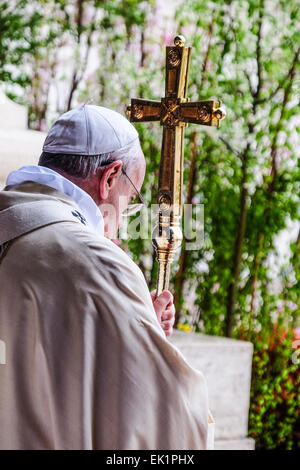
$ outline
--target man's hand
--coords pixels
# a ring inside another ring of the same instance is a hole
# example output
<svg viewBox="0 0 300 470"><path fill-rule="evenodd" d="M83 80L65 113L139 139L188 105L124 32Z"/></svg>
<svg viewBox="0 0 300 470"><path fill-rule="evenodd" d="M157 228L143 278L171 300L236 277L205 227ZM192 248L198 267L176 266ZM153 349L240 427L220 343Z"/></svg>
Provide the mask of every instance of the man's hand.
<svg viewBox="0 0 300 470"><path fill-rule="evenodd" d="M151 296L154 308L159 322L165 333L167 337L170 336L173 330L173 326L175 321L175 308L173 302L173 296L170 291L164 290L156 299L156 290L151 292Z"/></svg>

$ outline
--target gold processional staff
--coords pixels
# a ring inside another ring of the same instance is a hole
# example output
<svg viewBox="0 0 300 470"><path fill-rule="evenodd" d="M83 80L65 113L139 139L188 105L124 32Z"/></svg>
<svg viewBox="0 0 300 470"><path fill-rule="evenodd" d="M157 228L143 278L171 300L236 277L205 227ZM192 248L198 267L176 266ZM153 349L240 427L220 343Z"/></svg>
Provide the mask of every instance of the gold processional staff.
<svg viewBox="0 0 300 470"><path fill-rule="evenodd" d="M158 200L159 209L157 226L153 229L152 241L156 250L159 266L157 284L157 295L169 288L170 265L174 258L175 251L180 247L182 240L181 224L182 208L183 162L184 129L187 123L192 123L210 126L220 126L220 121L226 116L221 101L209 100L211 101L189 102L187 96L188 75L190 63L191 47L185 47L185 38L177 35L174 40L174 46L166 47L166 72L165 97L159 101L140 99L131 99L131 105L126 109L131 122L159 121L163 128L163 134L159 177Z"/></svg>

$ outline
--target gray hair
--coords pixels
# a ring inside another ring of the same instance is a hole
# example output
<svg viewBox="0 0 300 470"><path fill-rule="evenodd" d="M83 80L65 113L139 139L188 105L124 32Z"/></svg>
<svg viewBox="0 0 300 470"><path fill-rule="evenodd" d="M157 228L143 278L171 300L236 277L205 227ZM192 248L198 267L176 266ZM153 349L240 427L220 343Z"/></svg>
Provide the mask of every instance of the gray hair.
<svg viewBox="0 0 300 470"><path fill-rule="evenodd" d="M60 170L67 174L67 175L76 177L80 179L86 179L94 176L102 165L110 161L122 160L123 164L123 168L127 170L136 164L142 152L138 138L129 145L123 148L113 152L106 153L95 155L78 155L43 152L39 159L38 165L41 166L47 167L54 170Z"/></svg>

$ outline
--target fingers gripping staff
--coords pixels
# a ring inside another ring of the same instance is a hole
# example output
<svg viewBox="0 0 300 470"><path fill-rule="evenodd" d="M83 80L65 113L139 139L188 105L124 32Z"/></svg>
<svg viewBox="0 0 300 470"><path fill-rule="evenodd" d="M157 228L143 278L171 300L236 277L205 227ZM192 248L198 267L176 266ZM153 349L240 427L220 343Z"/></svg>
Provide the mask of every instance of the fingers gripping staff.
<svg viewBox="0 0 300 470"><path fill-rule="evenodd" d="M153 302L153 306L157 316L159 322L167 337L171 335L173 330L173 327L175 319L175 308L173 302L173 295L168 291L164 291L158 296L156 296L156 290L151 292L151 297Z"/></svg>

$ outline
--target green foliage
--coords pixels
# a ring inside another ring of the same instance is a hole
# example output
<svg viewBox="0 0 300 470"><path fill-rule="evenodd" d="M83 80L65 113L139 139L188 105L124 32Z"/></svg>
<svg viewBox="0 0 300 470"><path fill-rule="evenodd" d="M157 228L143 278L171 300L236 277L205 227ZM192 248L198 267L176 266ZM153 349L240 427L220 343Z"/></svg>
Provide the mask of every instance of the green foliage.
<svg viewBox="0 0 300 470"><path fill-rule="evenodd" d="M20 0L15 2L11 2L5 1L0 3L0 81L17 83L23 87L29 84L29 76L24 72L18 73L17 69L11 69L11 66L18 66L23 63L27 55L35 52L38 48L38 42L36 38L37 34L42 22L42 16L38 11L34 11L26 16L25 11L28 4L27 0Z"/></svg>
<svg viewBox="0 0 300 470"><path fill-rule="evenodd" d="M299 176L296 165L299 154L296 149L299 136L293 129L293 119L298 111L299 98L294 91L299 75L299 46L297 33L299 22L299 12L292 2L282 10L279 2L214 2L192 1L178 9L177 18L182 29L192 24L190 40L194 45L192 59L190 91L193 99L215 96L221 97L227 108L228 114L218 133L211 134L200 131L202 135L197 155L198 173L194 186L194 196L198 196L205 205L205 222L206 244L202 253L186 253L187 277L197 279L196 291L200 320L197 325L198 330L213 334L234 334L234 329L242 323L250 326L257 317L259 308L253 304L266 302L266 311L269 298L263 296L263 283L271 283L272 272L264 265L274 249L274 236L286 227L287 217L293 220L299 219ZM200 255L207 265L206 270L200 273L196 261ZM188 131L186 155L192 152L192 132ZM276 36L266 34L268 30L276 31ZM244 217L246 223L242 228L241 221ZM226 327L230 316L231 328ZM295 271L291 267L290 280ZM212 255L206 260L209 251Z"/></svg>
<svg viewBox="0 0 300 470"><path fill-rule="evenodd" d="M241 334L241 339L251 340L254 346L254 352L252 372L252 383L249 420L249 435L255 439L257 449L271 449L286 450L299 449L300 445L299 423L300 419L300 405L299 358L295 351L296 346L299 342L291 332L287 332L279 323L273 326L272 332L252 333Z"/></svg>
<svg viewBox="0 0 300 470"><path fill-rule="evenodd" d="M182 33L193 47L188 94L192 101L220 98L226 106L227 116L219 130L191 125L186 129L185 150L184 194L187 194L191 159L194 151L196 170L188 202L204 203L204 246L194 251L183 250L174 263L171 284L181 321L206 334L240 337L251 340L255 346L250 421L250 431L260 448L295 448L294 382L295 366L290 363L290 333L299 323L300 261L300 235L288 241L290 250L283 261L277 250L276 237L293 226L299 229L300 168L299 163L299 97L300 10L297 0L255 0L215 1L199 0L181 1L167 19L156 1L128 0L22 0L14 2L2 2L0 12L0 79L7 85L6 92L29 105L31 127L39 129L49 126L56 116L70 107L88 100L124 112L132 96L158 100L164 93L164 46L171 43L174 33ZM156 122L137 126L147 163L146 177L142 191L148 204L156 201L162 130ZM140 266L151 289L155 287L157 265L150 240L132 239L122 245ZM282 324L275 335L274 326L280 320ZM289 332L285 338L281 339L281 328ZM195 131L197 144L194 150Z"/></svg>

